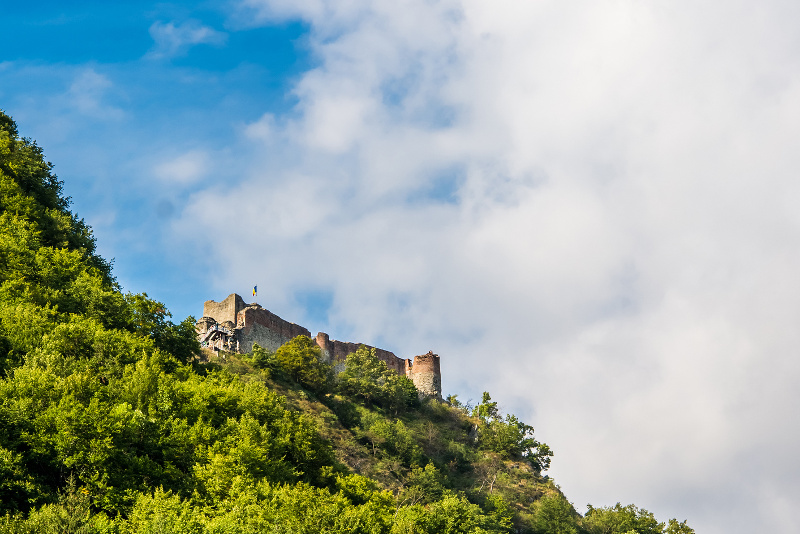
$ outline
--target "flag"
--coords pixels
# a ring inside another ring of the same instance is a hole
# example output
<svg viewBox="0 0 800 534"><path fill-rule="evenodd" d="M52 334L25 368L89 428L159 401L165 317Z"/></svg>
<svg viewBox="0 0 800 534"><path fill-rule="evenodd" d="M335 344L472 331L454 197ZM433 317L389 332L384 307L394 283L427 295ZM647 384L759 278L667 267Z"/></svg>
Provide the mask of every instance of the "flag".
<svg viewBox="0 0 800 534"><path fill-rule="evenodd" d="M257 285L253 287L252 294L253 296L257 296Z"/></svg>

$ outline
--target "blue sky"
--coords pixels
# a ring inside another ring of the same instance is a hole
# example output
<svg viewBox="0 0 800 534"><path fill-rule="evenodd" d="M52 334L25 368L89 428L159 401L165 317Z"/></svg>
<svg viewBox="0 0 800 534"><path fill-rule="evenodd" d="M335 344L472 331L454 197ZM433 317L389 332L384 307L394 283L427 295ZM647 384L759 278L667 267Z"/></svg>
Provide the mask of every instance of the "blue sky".
<svg viewBox="0 0 800 534"><path fill-rule="evenodd" d="M444 391L472 400L488 389L506 410L519 414L557 452L551 473L578 507L633 502L663 517L686 519L700 532L795 532L795 506L800 499L800 430L793 407L800 404L800 312L799 183L800 91L800 7L776 0L747 4L719 0L643 2L426 0L223 0L201 3L13 2L1 14L0 105L52 160L77 213L94 228L101 254L115 260L115 272L123 288L164 301L177 319L202 313L202 302L259 286L259 302L282 317L338 339L370 343L407 357L433 350L442 357Z"/></svg>
<svg viewBox="0 0 800 534"><path fill-rule="evenodd" d="M162 228L174 215L187 191L170 191L154 181L148 163L178 151L204 147L226 150L237 143L236 125L256 120L265 112L290 114L296 101L290 93L293 81L314 62L304 41L308 28L299 19L262 27L244 28L226 12L225 2L175 3L41 2L34 9L23 3L7 5L0 23L4 38L0 91L4 108L19 122L24 133L38 141L64 181L66 193L73 198L73 209L93 223L101 251L115 260L117 277L127 291L145 291L167 303L177 318L199 314L198 303L212 297L205 288L209 280L203 270L187 271ZM240 177L234 169L213 178L223 183L234 183Z"/></svg>

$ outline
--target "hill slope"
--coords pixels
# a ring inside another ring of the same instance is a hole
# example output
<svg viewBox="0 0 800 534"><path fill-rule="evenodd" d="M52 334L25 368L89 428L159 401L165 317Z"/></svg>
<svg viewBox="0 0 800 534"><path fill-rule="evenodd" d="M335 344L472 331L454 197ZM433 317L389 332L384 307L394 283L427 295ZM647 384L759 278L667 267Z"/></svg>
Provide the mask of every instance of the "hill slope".
<svg viewBox="0 0 800 534"><path fill-rule="evenodd" d="M665 525L634 505L592 509L581 518L545 472L552 452L534 437L532 427L499 412L488 394L474 407L419 398L412 383L389 372L364 348L349 357L345 371L335 378L306 338L296 338L272 354L257 347L247 356L202 354L195 338L193 318L175 324L163 305L143 295L123 294L113 278L109 264L97 255L90 229L70 212L59 181L33 141L19 137L14 121L0 111L0 532L416 532L689 533L691 528L674 520Z"/></svg>

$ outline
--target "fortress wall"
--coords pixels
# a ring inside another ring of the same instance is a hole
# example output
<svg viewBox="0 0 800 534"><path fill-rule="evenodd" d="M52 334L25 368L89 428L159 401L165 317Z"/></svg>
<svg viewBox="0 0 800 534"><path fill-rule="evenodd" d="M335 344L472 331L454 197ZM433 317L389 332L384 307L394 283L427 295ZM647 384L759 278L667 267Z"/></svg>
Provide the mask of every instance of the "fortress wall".
<svg viewBox="0 0 800 534"><path fill-rule="evenodd" d="M263 308L250 305L244 308L238 315L239 335L239 351L246 352L252 350L253 343L257 343L268 350L275 351L284 343L299 335L304 335L310 337L310 332L303 327L287 321Z"/></svg>
<svg viewBox="0 0 800 534"><path fill-rule="evenodd" d="M426 395L441 399L441 381L440 360L439 356L430 351L424 355L415 356L411 368L410 378L420 392Z"/></svg>
<svg viewBox="0 0 800 534"><path fill-rule="evenodd" d="M323 352L323 358L326 362L331 363L338 373L343 368L347 355L356 352L362 344L369 349L373 349L374 347L360 343L346 342L335 340L331 340L327 333L320 332L314 339ZM379 348L375 348L375 353L377 358L384 362L388 368L403 376L407 375L407 368L406 360L399 358L391 352Z"/></svg>
<svg viewBox="0 0 800 534"><path fill-rule="evenodd" d="M239 313L239 319L238 324L246 328L253 324L258 324L270 329L289 339L301 335L311 337L309 331L305 328L301 326L283 319L268 310L256 305L252 305L247 307Z"/></svg>
<svg viewBox="0 0 800 534"><path fill-rule="evenodd" d="M333 366L334 372L338 374L344 370L346 357L349 354L356 351L360 345L352 343L348 343L335 340L331 340L328 334L320 331L314 339L317 345L321 348L323 361L327 362Z"/></svg>
<svg viewBox="0 0 800 534"><path fill-rule="evenodd" d="M209 300L204 303L203 317L212 317L217 323L221 323L225 321L230 321L236 324L237 313L246 306L241 296L237 294L230 294L227 298L220 302Z"/></svg>
<svg viewBox="0 0 800 534"><path fill-rule="evenodd" d="M235 350L242 353L251 352L254 342L268 350L275 351L283 344L299 335L311 337L309 331L303 327L285 320L256 304L246 304L238 294L231 294L220 303L211 300L204 302L204 316L197 324L198 333L207 332L213 321L226 326L235 332L236 345ZM421 394L441 399L441 376L439 356L431 352L417 356L412 360L399 358L390 351L375 348L376 355L388 368L402 376L406 376L411 379ZM322 351L322 359L333 365L335 372L342 372L347 355L356 351L363 344L333 340L327 334L320 332L314 339ZM370 350L374 348L366 345Z"/></svg>
<svg viewBox="0 0 800 534"><path fill-rule="evenodd" d="M406 360L400 358L393 354L392 352L381 349L376 349L376 356L386 364L389 369L402 376L407 376Z"/></svg>
<svg viewBox="0 0 800 534"><path fill-rule="evenodd" d="M332 345L328 334L319 331L314 340L321 349L322 353L322 359L327 363L332 363L331 357L333 352Z"/></svg>
<svg viewBox="0 0 800 534"><path fill-rule="evenodd" d="M236 330L236 336L240 353L247 353L251 351L255 343L271 352L275 351L282 345L291 339L283 336L279 333L272 330L260 324L256 323L244 328L240 328Z"/></svg>
<svg viewBox="0 0 800 534"><path fill-rule="evenodd" d="M332 361L339 362L344 362L348 354L356 352L361 345L358 343L338 341L339 340L332 340L331 342L332 349L331 353ZM367 348L371 348L368 345Z"/></svg>
<svg viewBox="0 0 800 534"><path fill-rule="evenodd" d="M409 379L411 379L413 363L413 359L404 359L403 362L404 362L405 374Z"/></svg>

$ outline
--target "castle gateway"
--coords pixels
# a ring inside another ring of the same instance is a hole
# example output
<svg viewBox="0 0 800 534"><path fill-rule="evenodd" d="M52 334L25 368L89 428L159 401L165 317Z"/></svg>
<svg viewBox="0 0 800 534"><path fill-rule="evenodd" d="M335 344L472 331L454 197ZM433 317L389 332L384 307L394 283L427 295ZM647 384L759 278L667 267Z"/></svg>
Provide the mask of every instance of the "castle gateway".
<svg viewBox="0 0 800 534"><path fill-rule="evenodd" d="M204 347L214 350L224 350L237 353L247 353L251 351L254 343L274 352L284 343L299 335L312 337L309 330L299 325L286 321L257 304L246 304L239 294L232 294L220 302L209 300L204 303L203 317L198 321L196 327L199 340ZM441 377L439 356L431 352L408 359L399 358L389 351L375 348L375 354L390 369L411 379L421 394L441 399ZM312 338L321 349L324 361L331 364L336 372L342 371L347 355L356 351L363 344L331 340L327 334L321 332Z"/></svg>

